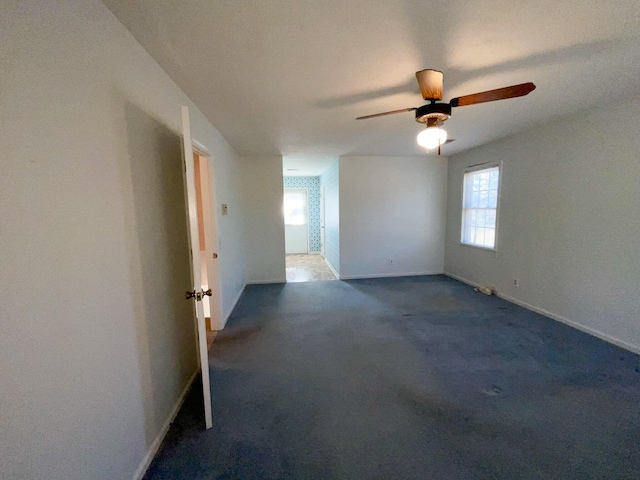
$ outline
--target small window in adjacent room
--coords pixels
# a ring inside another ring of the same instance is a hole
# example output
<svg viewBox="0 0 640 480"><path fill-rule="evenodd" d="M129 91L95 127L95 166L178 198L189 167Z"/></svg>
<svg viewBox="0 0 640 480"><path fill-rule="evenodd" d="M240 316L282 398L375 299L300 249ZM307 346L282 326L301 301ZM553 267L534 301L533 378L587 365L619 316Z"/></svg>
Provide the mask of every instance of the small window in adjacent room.
<svg viewBox="0 0 640 480"><path fill-rule="evenodd" d="M305 190L299 189L284 189L284 200L283 205L285 225L292 225L297 226L306 225L307 221L307 195Z"/></svg>
<svg viewBox="0 0 640 480"><path fill-rule="evenodd" d="M467 172L464 177L461 243L495 250L497 219L497 214L499 183L499 166Z"/></svg>

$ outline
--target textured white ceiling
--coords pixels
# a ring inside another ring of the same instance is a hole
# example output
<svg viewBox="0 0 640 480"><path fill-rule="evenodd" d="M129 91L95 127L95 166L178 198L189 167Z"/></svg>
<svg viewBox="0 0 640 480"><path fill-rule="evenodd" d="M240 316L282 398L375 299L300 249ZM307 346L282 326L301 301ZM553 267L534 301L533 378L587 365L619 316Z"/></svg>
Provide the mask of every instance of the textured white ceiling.
<svg viewBox="0 0 640 480"><path fill-rule="evenodd" d="M301 156L283 156L283 176L318 176L325 172L329 167L335 163L338 159L337 157L325 156L319 156L303 155Z"/></svg>
<svg viewBox="0 0 640 480"><path fill-rule="evenodd" d="M355 122L357 116L423 104L413 72L427 67L444 71L445 99L532 80L538 88L527 97L457 108L445 126L454 142L443 147L443 154L455 153L591 106L640 96L640 0L537 0L464 0L442 1L418 0L264 0L103 0L113 12L203 112L240 154L333 157L340 155L424 155L414 139L422 127L407 113Z"/></svg>

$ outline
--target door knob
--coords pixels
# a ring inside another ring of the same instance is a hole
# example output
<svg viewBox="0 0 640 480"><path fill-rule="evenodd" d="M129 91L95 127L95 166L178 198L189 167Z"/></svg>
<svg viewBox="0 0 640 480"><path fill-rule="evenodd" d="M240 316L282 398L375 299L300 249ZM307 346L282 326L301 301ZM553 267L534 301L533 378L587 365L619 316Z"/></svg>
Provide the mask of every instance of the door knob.
<svg viewBox="0 0 640 480"><path fill-rule="evenodd" d="M185 294L185 298L188 300L195 297L197 301L201 301L204 296L212 296L212 291L213 290L209 289L205 291L202 288L200 292L196 292L195 290L191 291L186 291Z"/></svg>

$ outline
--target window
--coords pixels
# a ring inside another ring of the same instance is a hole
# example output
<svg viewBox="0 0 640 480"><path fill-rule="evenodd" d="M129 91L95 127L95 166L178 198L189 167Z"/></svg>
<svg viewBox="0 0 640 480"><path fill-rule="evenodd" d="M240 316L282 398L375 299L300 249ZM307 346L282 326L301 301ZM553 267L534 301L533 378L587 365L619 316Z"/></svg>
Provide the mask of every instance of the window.
<svg viewBox="0 0 640 480"><path fill-rule="evenodd" d="M300 189L284 189L284 200L283 204L284 208L284 215L285 225L306 225L307 221L306 217L307 213L307 194L306 190Z"/></svg>
<svg viewBox="0 0 640 480"><path fill-rule="evenodd" d="M499 166L468 172L464 175L464 185L462 219L462 228L461 243L492 249L495 249L499 179Z"/></svg>

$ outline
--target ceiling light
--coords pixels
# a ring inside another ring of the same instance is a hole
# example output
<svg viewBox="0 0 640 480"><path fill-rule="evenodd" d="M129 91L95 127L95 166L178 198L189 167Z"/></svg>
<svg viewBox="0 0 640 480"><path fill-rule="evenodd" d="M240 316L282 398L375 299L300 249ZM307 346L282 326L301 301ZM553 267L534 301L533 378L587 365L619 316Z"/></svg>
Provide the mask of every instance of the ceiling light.
<svg viewBox="0 0 640 480"><path fill-rule="evenodd" d="M437 148L445 143L447 138L447 132L436 125L429 125L426 129L420 132L417 137L417 143L421 146L427 149L432 149Z"/></svg>

